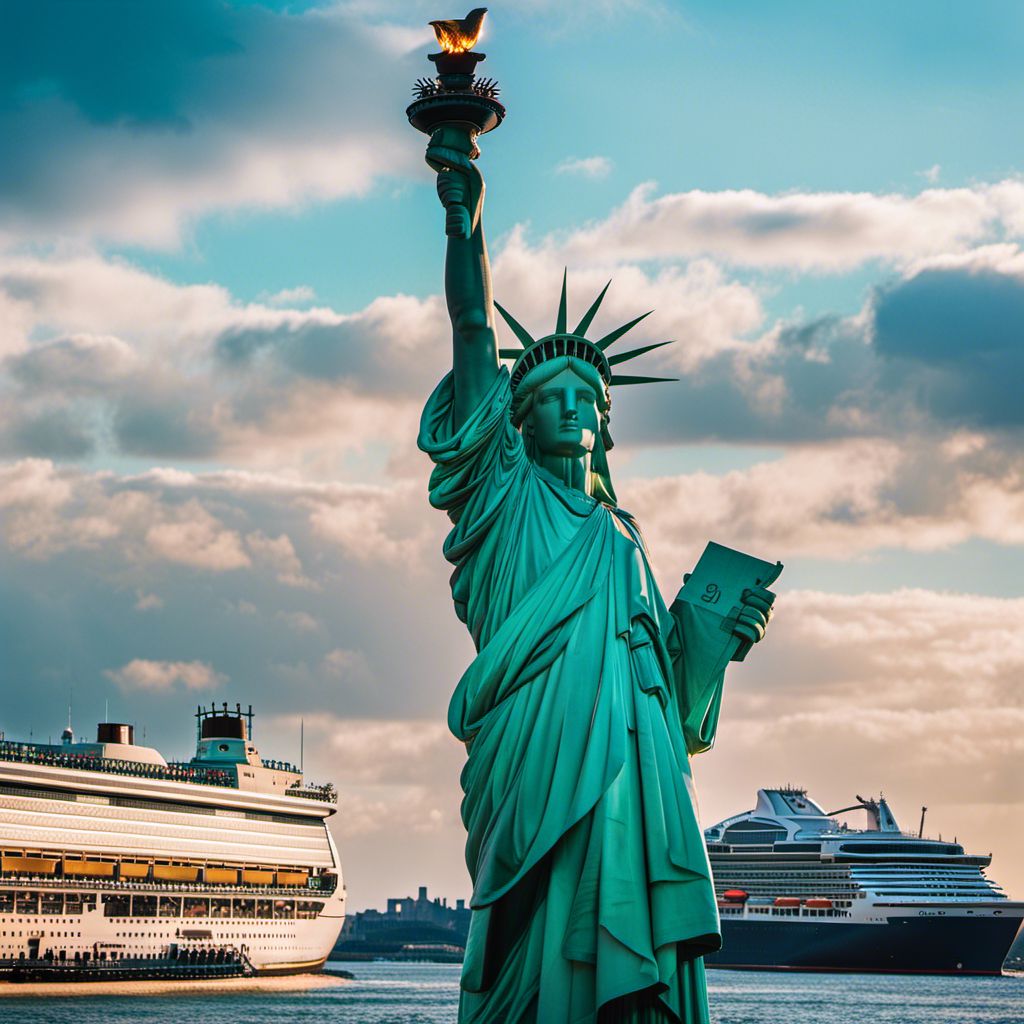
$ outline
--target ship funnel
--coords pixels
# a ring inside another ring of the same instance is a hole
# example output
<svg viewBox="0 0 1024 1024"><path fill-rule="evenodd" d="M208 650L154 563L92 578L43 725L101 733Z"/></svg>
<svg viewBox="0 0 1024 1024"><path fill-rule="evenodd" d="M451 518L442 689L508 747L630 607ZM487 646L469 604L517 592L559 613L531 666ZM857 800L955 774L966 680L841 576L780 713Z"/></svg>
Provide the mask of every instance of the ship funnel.
<svg viewBox="0 0 1024 1024"><path fill-rule="evenodd" d="M134 745L134 726L130 724L104 722L97 725L97 742L130 745Z"/></svg>

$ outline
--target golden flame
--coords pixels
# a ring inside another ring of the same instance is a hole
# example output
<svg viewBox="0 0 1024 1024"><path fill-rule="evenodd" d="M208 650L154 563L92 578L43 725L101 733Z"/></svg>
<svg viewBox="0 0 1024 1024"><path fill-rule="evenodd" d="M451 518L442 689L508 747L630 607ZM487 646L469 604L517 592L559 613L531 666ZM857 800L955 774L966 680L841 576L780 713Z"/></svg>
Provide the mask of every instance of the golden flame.
<svg viewBox="0 0 1024 1024"><path fill-rule="evenodd" d="M465 19L436 20L430 22L438 42L445 53L462 53L472 49L479 39L486 8L478 8L470 12Z"/></svg>

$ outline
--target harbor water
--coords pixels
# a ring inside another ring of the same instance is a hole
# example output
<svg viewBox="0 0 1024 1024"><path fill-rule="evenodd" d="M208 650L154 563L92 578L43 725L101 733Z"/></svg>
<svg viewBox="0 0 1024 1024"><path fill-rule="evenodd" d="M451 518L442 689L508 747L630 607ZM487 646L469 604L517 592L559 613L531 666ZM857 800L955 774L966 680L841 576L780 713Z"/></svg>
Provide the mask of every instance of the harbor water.
<svg viewBox="0 0 1024 1024"><path fill-rule="evenodd" d="M459 965L373 963L328 965L353 972L355 980L343 985L303 992L212 994L189 992L168 996L84 996L76 998L22 998L0 1000L0 1018L7 1024L170 1024L282 1024L454 1024L458 995ZM848 1024L852 1021L869 1021L873 1024L1022 1024L1024 1020L1024 975L991 978L767 973L715 971L709 973L709 994L713 1024Z"/></svg>

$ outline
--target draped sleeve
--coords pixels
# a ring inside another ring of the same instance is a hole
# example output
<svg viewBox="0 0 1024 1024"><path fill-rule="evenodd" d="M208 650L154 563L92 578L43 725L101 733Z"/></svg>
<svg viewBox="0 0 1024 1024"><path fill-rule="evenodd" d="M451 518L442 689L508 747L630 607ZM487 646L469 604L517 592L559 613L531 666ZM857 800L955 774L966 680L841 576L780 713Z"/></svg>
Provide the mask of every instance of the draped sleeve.
<svg viewBox="0 0 1024 1024"><path fill-rule="evenodd" d="M429 482L429 500L434 507L446 511L453 525L443 547L444 557L456 567L450 582L457 615L469 628L479 649L485 624L473 611L482 610L488 586L479 586L492 568L500 541L496 525L507 513L507 504L516 498L530 467L519 432L511 425L509 411L511 400L508 371L502 366L487 394L457 430L454 425L454 379L451 372L443 379L427 401L421 420L418 445L436 463Z"/></svg>
<svg viewBox="0 0 1024 1024"><path fill-rule="evenodd" d="M676 599L671 608L666 646L672 664L675 690L687 751L690 756L709 750L714 744L721 707L725 672L737 644L736 638L722 631L720 620L708 615L702 615L691 603Z"/></svg>
<svg viewBox="0 0 1024 1024"><path fill-rule="evenodd" d="M428 399L421 420L418 445L436 463L429 484L430 503L436 508L446 511L455 526L469 513L468 536L448 540L450 545L469 542L476 530L489 526L488 511L493 512L518 464L526 459L520 435L511 425L508 412L511 400L508 371L502 366L485 397L457 430L454 425L454 378L452 372L446 375ZM497 499L481 509L479 499L482 492ZM446 548L445 553L451 562L457 560L459 551Z"/></svg>

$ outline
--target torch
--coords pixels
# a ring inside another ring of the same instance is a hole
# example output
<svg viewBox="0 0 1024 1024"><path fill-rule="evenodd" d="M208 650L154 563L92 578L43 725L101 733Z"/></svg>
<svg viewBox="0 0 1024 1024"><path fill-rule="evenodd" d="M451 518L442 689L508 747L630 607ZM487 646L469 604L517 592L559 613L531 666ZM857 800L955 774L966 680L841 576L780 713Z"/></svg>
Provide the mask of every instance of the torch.
<svg viewBox="0 0 1024 1024"><path fill-rule="evenodd" d="M430 22L443 52L427 55L436 68L436 77L418 80L414 87L415 100L406 110L410 124L431 137L431 148L436 158L426 161L436 171L457 167L469 169L468 161L477 159L481 153L476 143L478 136L497 127L504 117L505 107L496 100L499 90L494 79L478 79L475 74L476 65L485 59L486 54L470 52L479 37L486 8L477 8L465 18ZM447 204L446 234L469 236L473 229L470 210L457 201ZM472 212L479 208L479 174L469 174ZM444 162L439 162L439 154L444 154Z"/></svg>

